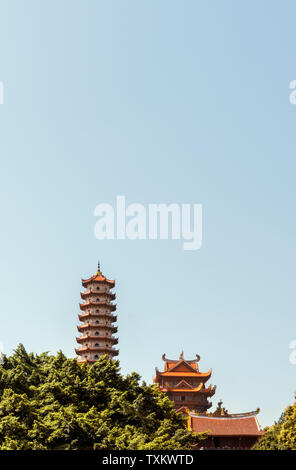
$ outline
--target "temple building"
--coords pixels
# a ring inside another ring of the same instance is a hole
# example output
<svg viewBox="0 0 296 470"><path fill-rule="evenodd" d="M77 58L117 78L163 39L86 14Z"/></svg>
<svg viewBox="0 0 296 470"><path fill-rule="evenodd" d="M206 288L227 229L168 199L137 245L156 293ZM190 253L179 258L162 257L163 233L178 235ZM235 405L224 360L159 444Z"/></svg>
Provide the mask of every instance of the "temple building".
<svg viewBox="0 0 296 470"><path fill-rule="evenodd" d="M106 354L111 358L118 355L118 350L113 347L119 342L113 335L117 332L117 326L113 326L117 320L117 316L113 313L116 309L116 305L112 302L116 296L112 291L115 285L115 281L107 278L102 274L99 263L97 273L88 279L82 281L82 286L86 289L80 294L83 301L80 305L81 312L78 316L81 323L77 328L81 335L76 339L80 346L79 348L75 349L77 355L79 356L77 360L80 364L81 362L94 363L101 356Z"/></svg>
<svg viewBox="0 0 296 470"><path fill-rule="evenodd" d="M164 363L164 371L160 372L156 367L156 375L153 379L154 383L158 384L161 391L165 392L170 399L174 402L174 407L178 410L185 406L188 410L193 410L197 412L205 412L213 404L207 400L215 394L216 386L205 386L205 384L211 376L212 370L205 373L199 371L198 363L201 357L197 355L195 360L185 360L182 352L178 360L170 360L166 358L165 353L162 357Z"/></svg>
<svg viewBox="0 0 296 470"><path fill-rule="evenodd" d="M260 410L253 411L248 413L230 414L222 407L221 400L215 412L211 413L195 413L184 407L181 411L188 416L188 429L197 433L206 432L210 433L206 439L201 441L198 447L204 449L251 449L256 442L264 433L260 427L257 419L257 415Z"/></svg>

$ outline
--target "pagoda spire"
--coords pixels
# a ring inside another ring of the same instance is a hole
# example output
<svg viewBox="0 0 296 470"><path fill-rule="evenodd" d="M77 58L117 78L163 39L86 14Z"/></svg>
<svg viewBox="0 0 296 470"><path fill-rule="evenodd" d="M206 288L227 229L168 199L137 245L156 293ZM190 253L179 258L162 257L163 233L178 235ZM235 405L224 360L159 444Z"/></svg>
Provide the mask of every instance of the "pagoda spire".
<svg viewBox="0 0 296 470"><path fill-rule="evenodd" d="M98 260L98 266L96 274L101 274L100 264L100 260Z"/></svg>
<svg viewBox="0 0 296 470"><path fill-rule="evenodd" d="M117 321L117 316L113 313L116 309L116 305L112 301L116 299L116 294L112 292L116 281L105 278L100 269L100 262L99 260L97 272L93 276L86 280L82 280L82 284L85 289L80 295L84 302L79 305L82 311L78 316L81 323L77 328L82 335L76 338L80 346L79 348L75 349L77 355L79 356L77 360L79 363L84 362L93 363L97 361L99 357L106 354L111 358L118 355L118 350L112 347L118 343L118 339L113 336L117 331L117 326L112 325Z"/></svg>

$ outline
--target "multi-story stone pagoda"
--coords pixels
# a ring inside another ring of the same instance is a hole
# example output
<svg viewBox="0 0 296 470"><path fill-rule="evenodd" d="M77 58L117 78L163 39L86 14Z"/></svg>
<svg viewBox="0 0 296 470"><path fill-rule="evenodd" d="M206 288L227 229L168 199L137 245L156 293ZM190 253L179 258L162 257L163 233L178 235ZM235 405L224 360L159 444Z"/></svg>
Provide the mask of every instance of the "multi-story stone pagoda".
<svg viewBox="0 0 296 470"><path fill-rule="evenodd" d="M117 321L117 316L112 313L116 310L116 305L111 302L116 298L116 294L110 291L115 287L115 281L107 279L100 271L100 264L98 264L98 269L94 276L81 282L86 291L81 293L81 298L85 301L79 305L82 313L78 315L79 319L82 324L77 327L82 336L75 338L81 347L75 350L78 357L78 362L83 362L94 363L101 356L106 354L111 358L118 355L118 350L113 347L119 340L112 335L117 332L117 326L112 325Z"/></svg>
<svg viewBox="0 0 296 470"><path fill-rule="evenodd" d="M174 403L176 410L180 410L185 407L190 410L194 410L200 412L204 412L213 405L207 399L215 394L216 387L211 385L206 388L205 383L211 376L212 370L205 373L199 372L198 363L201 357L197 355L195 360L185 360L182 352L178 360L170 360L166 358L165 354L161 357L165 363L164 370L162 373L156 367L156 375L153 380L153 381L159 385L161 391L165 392L167 395Z"/></svg>

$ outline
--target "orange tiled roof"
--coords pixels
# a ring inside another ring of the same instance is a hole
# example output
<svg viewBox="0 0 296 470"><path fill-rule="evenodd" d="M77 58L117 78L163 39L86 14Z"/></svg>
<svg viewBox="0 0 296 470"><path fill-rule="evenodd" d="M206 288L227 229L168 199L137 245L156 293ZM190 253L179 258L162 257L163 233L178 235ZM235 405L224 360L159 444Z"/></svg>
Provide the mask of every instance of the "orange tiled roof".
<svg viewBox="0 0 296 470"><path fill-rule="evenodd" d="M198 364L195 362L191 361L187 361L183 359L179 359L178 361L171 361L166 360L165 362L165 366L164 371L166 372L171 371L176 369L181 368L193 371L194 372L198 371Z"/></svg>
<svg viewBox="0 0 296 470"><path fill-rule="evenodd" d="M186 361L180 360L179 360L175 362L167 362L165 365L165 371L167 371L171 370L175 368L179 365L183 363L183 362L189 365L190 368L196 371L198 371L198 364L194 363L190 363Z"/></svg>
<svg viewBox="0 0 296 470"><path fill-rule="evenodd" d="M163 391L167 390L175 392L192 392L197 393L195 392L201 391L201 386L194 388L186 388L188 389L182 388L171 388L167 389L166 387L161 387L162 392Z"/></svg>
<svg viewBox="0 0 296 470"><path fill-rule="evenodd" d="M172 387L167 384L165 384L165 386L159 388L163 391L182 392L194 392L194 393L198 392L206 394L210 394L208 395L213 396L216 390L216 386L211 385L208 387L204 387L203 389L204 383L200 383L197 387L191 387L188 383L188 387L180 387L179 384L175 387Z"/></svg>
<svg viewBox="0 0 296 470"><path fill-rule="evenodd" d="M183 377L191 377L195 378L200 377L206 377L210 378L212 371L212 370L209 371L205 373L197 372L181 372L183 371L177 372L163 372L157 371L158 373L158 375L160 375L164 377L178 377L176 376Z"/></svg>
<svg viewBox="0 0 296 470"><path fill-rule="evenodd" d="M209 431L209 436L234 436L239 435L259 436L264 434L264 432L260 430L255 411L250 413L241 415L226 417L218 417L206 416L190 414L191 426L190 426L193 431L199 433Z"/></svg>
<svg viewBox="0 0 296 470"><path fill-rule="evenodd" d="M86 285L92 282L105 282L108 284L113 286L113 288L115 284L115 280L112 280L108 279L104 276L102 274L100 271L97 271L95 275L94 275L88 279L84 280L82 278L82 282L83 286L85 283Z"/></svg>
<svg viewBox="0 0 296 470"><path fill-rule="evenodd" d="M201 357L197 354L196 359L192 360L185 360L182 352L178 360L173 360L167 359L165 354L163 354L162 358L165 363L164 369L163 373L156 368L156 375L153 379L154 383L164 382L160 379L173 378L179 378L185 380L190 378L193 379L201 379L204 384L210 378L212 373L212 368L207 372L200 372L198 367L198 363ZM188 388L192 388L189 381L187 384ZM211 388L208 390L213 390L213 394L215 392L215 388ZM179 388L177 383L176 389Z"/></svg>

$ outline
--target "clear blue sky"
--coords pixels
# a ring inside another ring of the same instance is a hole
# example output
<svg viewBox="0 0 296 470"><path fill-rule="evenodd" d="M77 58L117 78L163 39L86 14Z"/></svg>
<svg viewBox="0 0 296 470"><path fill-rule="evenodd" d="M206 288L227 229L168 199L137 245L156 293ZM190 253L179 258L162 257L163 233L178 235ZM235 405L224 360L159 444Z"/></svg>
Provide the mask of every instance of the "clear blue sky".
<svg viewBox="0 0 296 470"><path fill-rule="evenodd" d="M296 367L289 363L289 342L296 338L295 291L295 141L296 107L289 103L289 82L296 78L296 6L294 1L151 1L0 0L0 79L4 85L5 103L0 106L1 206L0 260L1 314L0 338L8 355L21 341L28 350L37 352L62 350L73 358L81 280L93 274L99 257L105 274L117 281L117 293L120 359L123 372L137 371L150 383L155 366L162 367L161 354L175 359L183 348L188 359L200 354L200 370L213 369L212 382L218 386L214 406L221 397L229 411L240 412L261 408L259 419L262 425L271 424L294 398ZM203 203L203 245L200 251L184 251L179 241L97 241L94 236L94 207L101 202L114 204L116 195L125 195L128 203Z"/></svg>

